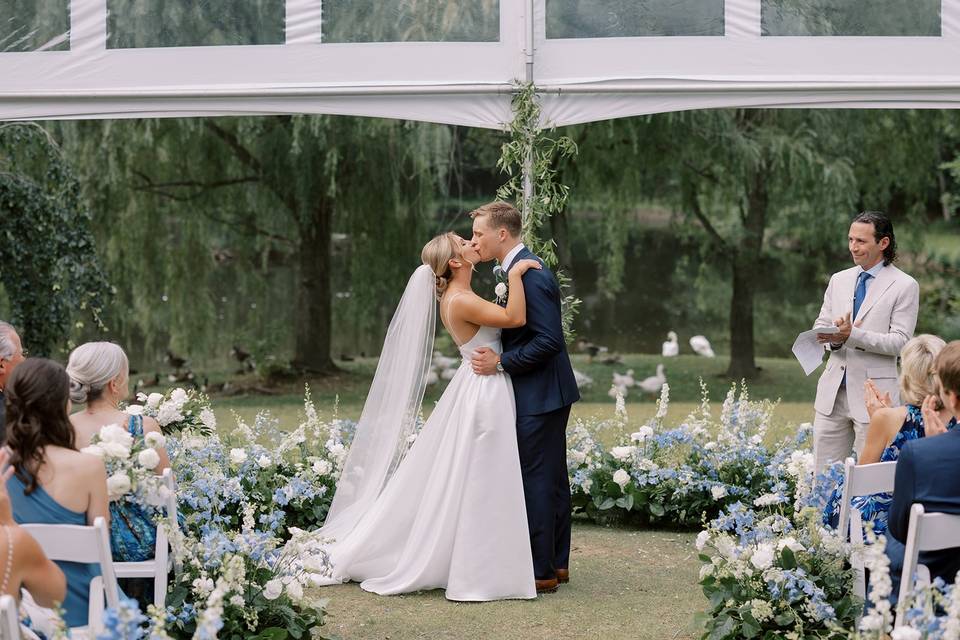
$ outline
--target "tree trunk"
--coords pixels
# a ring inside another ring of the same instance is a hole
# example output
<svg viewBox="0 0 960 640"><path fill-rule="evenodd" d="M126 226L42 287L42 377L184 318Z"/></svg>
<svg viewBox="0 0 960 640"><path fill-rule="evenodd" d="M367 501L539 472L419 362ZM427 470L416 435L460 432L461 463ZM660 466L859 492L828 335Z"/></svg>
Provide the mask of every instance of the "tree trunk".
<svg viewBox="0 0 960 640"><path fill-rule="evenodd" d="M332 318L331 285L331 249L332 212L328 203L319 203L307 217L307 223L301 225L298 253L298 306L296 316L295 354L292 365L303 372L318 374L330 374L338 371L331 357Z"/></svg>
<svg viewBox="0 0 960 640"><path fill-rule="evenodd" d="M727 375L735 380L753 378L758 372L755 356L754 323L754 304L756 285L756 274L761 260L767 208L769 204L765 173L759 169L748 186L748 196L745 210L741 214L744 232L741 244L734 252L732 260L732 278L733 282L730 313L731 358Z"/></svg>

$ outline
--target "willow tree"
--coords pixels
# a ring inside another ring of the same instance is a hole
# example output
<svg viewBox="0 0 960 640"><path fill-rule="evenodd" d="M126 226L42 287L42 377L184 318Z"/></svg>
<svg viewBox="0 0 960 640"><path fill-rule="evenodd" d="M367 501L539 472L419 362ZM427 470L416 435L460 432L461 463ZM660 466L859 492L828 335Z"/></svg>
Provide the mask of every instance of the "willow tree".
<svg viewBox="0 0 960 640"><path fill-rule="evenodd" d="M573 135L582 150L580 160L567 176L577 197L606 199L613 211L621 211L641 201L658 200L677 208L700 238L704 257L729 277L732 292L729 304L730 363L727 373L732 378L752 378L756 373L754 314L759 272L766 257L777 251L805 251L836 241L858 195L851 163L828 138L839 131L834 113L823 111L741 109L689 112L637 118L579 128ZM607 232L610 239L623 235L623 228L615 223L625 217L612 215ZM607 270L620 277L621 259L611 250Z"/></svg>
<svg viewBox="0 0 960 640"><path fill-rule="evenodd" d="M75 324L83 322L83 316L88 315L97 325L101 324L101 312L110 289L98 263L93 241L90 212L81 196L79 183L57 144L39 126L28 124L0 123L0 283L5 291L11 320L18 328L25 343L35 354L48 355L68 347L66 340Z"/></svg>
<svg viewBox="0 0 960 640"><path fill-rule="evenodd" d="M402 290L402 278L415 263L422 213L427 207L437 173L433 155L445 152L446 128L369 119L316 116L284 116L256 118L162 120L86 124L63 128L76 158L86 158L87 177L104 233L113 239L109 253L115 271L125 271L133 319L156 335L168 331L182 345L219 329L215 300L203 287L216 277L218 262L244 259L253 268L289 267L293 283L290 299L251 313L276 316L293 325L293 364L303 372L326 373L335 369L330 351L334 317L330 244L335 231L348 237L353 263L348 284L351 295L340 302L355 311L347 317L354 326L374 325L381 319L364 315L363 305L375 306L383 296ZM160 290L176 297L176 315L159 313L157 307Z"/></svg>

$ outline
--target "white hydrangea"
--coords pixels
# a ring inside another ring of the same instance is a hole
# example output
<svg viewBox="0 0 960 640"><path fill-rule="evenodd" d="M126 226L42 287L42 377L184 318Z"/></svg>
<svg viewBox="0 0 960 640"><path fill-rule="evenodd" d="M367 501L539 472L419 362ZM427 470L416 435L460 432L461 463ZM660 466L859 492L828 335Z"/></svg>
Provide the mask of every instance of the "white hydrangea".
<svg viewBox="0 0 960 640"><path fill-rule="evenodd" d="M890 636L892 640L922 640L922 634L920 630L907 626L903 626L893 630Z"/></svg>
<svg viewBox="0 0 960 640"><path fill-rule="evenodd" d="M133 445L133 436L124 428L117 424L109 424L102 427L98 433L101 442L110 442L120 444L129 450Z"/></svg>
<svg viewBox="0 0 960 640"><path fill-rule="evenodd" d="M146 405L150 408L156 409L160 404L163 400L163 394L154 392L146 396Z"/></svg>
<svg viewBox="0 0 960 640"><path fill-rule="evenodd" d="M126 407L124 411L128 414L134 416L138 416L143 415L144 411L144 406L136 404L131 404Z"/></svg>
<svg viewBox="0 0 960 640"><path fill-rule="evenodd" d="M765 543L761 543L750 557L750 561L753 566L760 570L766 569L772 566L775 556L773 544Z"/></svg>
<svg viewBox="0 0 960 640"><path fill-rule="evenodd" d="M231 463L236 465L240 465L244 463L247 459L247 455L246 451L242 448L231 448L229 456Z"/></svg>
<svg viewBox="0 0 960 640"><path fill-rule="evenodd" d="M175 388L171 393L169 400L180 407L185 404L188 399L188 395L186 391L182 388Z"/></svg>
<svg viewBox="0 0 960 640"><path fill-rule="evenodd" d="M165 402L159 407L156 418L157 422L163 427L164 427L176 422L182 421L184 417L180 410L180 406L170 402Z"/></svg>
<svg viewBox="0 0 960 640"><path fill-rule="evenodd" d="M215 585L213 580L208 577L197 577L192 583L193 588L196 593L201 596L205 596L213 591Z"/></svg>
<svg viewBox="0 0 960 640"><path fill-rule="evenodd" d="M710 532L707 530L703 530L697 535L696 540L696 547L698 551L702 551L707 542L710 540Z"/></svg>

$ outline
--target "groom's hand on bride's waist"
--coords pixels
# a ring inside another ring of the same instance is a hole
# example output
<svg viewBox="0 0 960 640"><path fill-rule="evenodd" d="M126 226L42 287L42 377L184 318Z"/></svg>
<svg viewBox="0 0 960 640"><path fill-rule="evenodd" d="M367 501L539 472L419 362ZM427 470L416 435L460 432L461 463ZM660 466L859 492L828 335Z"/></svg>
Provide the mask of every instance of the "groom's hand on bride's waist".
<svg viewBox="0 0 960 640"><path fill-rule="evenodd" d="M481 375L492 375L498 373L497 366L499 362L499 355L491 349L487 347L480 347L473 352L471 363L474 373Z"/></svg>

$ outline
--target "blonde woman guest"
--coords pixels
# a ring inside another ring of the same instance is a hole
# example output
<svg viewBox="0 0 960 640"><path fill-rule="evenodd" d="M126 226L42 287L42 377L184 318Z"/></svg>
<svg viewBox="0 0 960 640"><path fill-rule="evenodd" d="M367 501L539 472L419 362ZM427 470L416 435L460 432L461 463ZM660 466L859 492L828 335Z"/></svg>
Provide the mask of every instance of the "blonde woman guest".
<svg viewBox="0 0 960 640"><path fill-rule="evenodd" d="M44 358L32 358L21 364L13 373L5 390L7 405L7 445L11 452L10 463L15 472L6 482L14 519L21 524L92 524L97 517L110 518L104 464L99 458L77 451L74 432L68 418L70 408L69 380L62 366ZM100 574L99 564L57 562L66 577L66 595L63 599L64 621L71 627L87 625L90 580ZM39 604L48 603L60 594L40 591L33 594Z"/></svg>
<svg viewBox="0 0 960 640"><path fill-rule="evenodd" d="M85 408L69 417L77 436L78 448L86 447L103 426L115 424L124 426L135 440L141 440L149 433L161 433L159 425L153 418L137 415L130 415L120 410L119 404L129 396L129 366L127 356L120 346L107 342L91 342L79 346L70 354L67 371L70 378L71 398L75 404L84 404ZM114 559L123 562L145 561L155 556L156 529L151 514L143 505L122 498L110 502L111 522L111 546ZM168 455L163 447L158 447L160 463L154 470L159 474L169 466Z"/></svg>
<svg viewBox="0 0 960 640"><path fill-rule="evenodd" d="M877 406L871 407L872 412L863 449L857 464L868 464L897 460L904 443L940 433L944 429L926 430L923 406L927 398L937 394L937 385L935 363L937 356L946 344L937 336L922 334L908 341L901 351L900 397L905 404L899 407ZM890 492L858 497L851 498L851 505L860 510L863 522L873 522L874 530L878 535L887 532L887 520L892 498ZM843 484L842 479L834 491L824 513L824 522L837 527ZM942 423L953 427L952 415L941 405L935 409ZM876 399L880 396L867 380L866 396Z"/></svg>

